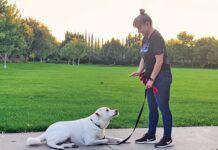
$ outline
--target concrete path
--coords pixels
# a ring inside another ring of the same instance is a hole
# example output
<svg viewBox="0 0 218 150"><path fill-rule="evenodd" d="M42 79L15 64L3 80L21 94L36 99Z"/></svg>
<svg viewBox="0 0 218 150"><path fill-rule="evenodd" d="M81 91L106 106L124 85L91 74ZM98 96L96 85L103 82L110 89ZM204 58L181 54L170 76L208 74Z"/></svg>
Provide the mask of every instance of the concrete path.
<svg viewBox="0 0 218 150"><path fill-rule="evenodd" d="M169 148L165 148L165 150L218 150L218 127L176 127L174 128L173 129L173 138L174 146ZM7 134L0 134L0 150L52 150L45 145L40 146L28 147L25 144L27 137L31 137L30 136L34 137L39 135L42 134L38 132L36 133L29 133ZM147 130L148 129L142 128L138 129L137 128L133 136L130 140L131 144L125 144L118 146L115 145L111 146L98 146L80 147L74 150L152 150L157 148L154 148L154 144L136 144L135 145L134 140L142 136ZM109 129L105 131L107 135L116 137L125 138L131 133L132 129ZM157 131L157 139L158 141L161 137L163 130L162 128L158 128ZM66 150L72 150L72 148L66 148Z"/></svg>

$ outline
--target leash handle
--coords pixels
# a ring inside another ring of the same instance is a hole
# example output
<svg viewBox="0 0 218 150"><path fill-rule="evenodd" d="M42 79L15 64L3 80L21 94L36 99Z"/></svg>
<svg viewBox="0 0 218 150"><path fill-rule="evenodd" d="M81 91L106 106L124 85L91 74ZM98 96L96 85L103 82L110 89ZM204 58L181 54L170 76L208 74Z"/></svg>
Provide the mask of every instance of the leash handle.
<svg viewBox="0 0 218 150"><path fill-rule="evenodd" d="M139 80L144 84L145 87L147 83L147 82L149 79L149 78L146 74L146 72L142 72L139 76ZM153 91L155 94L158 93L158 88L153 85L152 87Z"/></svg>
<svg viewBox="0 0 218 150"><path fill-rule="evenodd" d="M125 139L116 145L119 145L124 143L128 140L129 140L132 135L137 127L141 117L144 107L145 102L147 95L147 88L145 91L145 100L144 100L139 113L137 119L133 130L131 134Z"/></svg>

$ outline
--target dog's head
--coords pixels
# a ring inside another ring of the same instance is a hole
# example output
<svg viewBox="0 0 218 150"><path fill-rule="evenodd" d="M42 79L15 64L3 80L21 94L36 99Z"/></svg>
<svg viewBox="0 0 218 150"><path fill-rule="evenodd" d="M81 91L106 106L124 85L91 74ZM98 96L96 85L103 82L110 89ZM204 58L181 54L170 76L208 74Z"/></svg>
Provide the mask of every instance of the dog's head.
<svg viewBox="0 0 218 150"><path fill-rule="evenodd" d="M99 116L97 117L103 120L108 120L108 121L115 117L117 117L119 114L118 110L114 109L116 110L113 110L107 107L102 107L98 109L97 109L95 113L95 115Z"/></svg>

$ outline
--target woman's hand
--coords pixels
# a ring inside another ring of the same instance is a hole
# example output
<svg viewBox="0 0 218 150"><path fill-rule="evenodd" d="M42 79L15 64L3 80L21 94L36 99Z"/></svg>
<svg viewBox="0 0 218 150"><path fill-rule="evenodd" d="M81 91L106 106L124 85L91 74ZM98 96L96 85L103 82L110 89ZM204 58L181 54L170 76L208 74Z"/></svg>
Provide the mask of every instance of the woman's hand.
<svg viewBox="0 0 218 150"><path fill-rule="evenodd" d="M150 80L149 79L146 85L146 89L154 87L153 86L154 81Z"/></svg>
<svg viewBox="0 0 218 150"><path fill-rule="evenodd" d="M138 72L133 72L128 76L131 77L135 77L140 75L140 73Z"/></svg>

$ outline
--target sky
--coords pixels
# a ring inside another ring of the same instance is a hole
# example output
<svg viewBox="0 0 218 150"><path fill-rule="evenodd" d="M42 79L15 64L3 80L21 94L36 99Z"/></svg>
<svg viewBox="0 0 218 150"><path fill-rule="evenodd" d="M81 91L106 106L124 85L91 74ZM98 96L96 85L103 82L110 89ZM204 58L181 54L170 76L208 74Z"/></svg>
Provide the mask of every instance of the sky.
<svg viewBox="0 0 218 150"><path fill-rule="evenodd" d="M129 33L137 33L137 31L132 24L134 19L139 13L139 9L142 8L152 17L154 28L158 30L166 40L173 38L176 38L177 34L182 31L186 31L191 34L195 35L195 38L199 38L205 36L214 36L218 39L218 0L7 0L11 3L16 3L17 7L20 11L23 18L28 17L34 18L48 26L54 36L60 41L64 40L64 35L66 31L85 33L85 31L93 33L95 38L103 38L107 41L113 37L123 40Z"/></svg>

